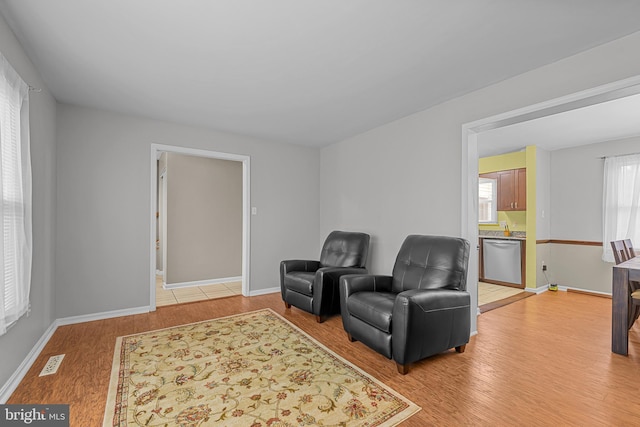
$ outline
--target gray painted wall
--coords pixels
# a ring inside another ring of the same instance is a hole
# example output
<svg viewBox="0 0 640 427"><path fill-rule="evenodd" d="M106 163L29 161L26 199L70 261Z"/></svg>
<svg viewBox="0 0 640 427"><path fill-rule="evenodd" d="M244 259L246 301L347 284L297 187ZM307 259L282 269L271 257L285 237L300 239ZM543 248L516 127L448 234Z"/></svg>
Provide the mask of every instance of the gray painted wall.
<svg viewBox="0 0 640 427"><path fill-rule="evenodd" d="M55 318L53 310L55 288L54 283L55 258L54 253L55 229L55 205L56 166L55 157L56 102L44 84L36 69L27 57L3 18L0 15L0 50L25 81L32 86L39 88L42 92L31 92L29 101L30 121L33 203L33 258L31 292L30 290L31 312L28 317L23 317L4 335L0 338L0 388L8 380Z"/></svg>
<svg viewBox="0 0 640 427"><path fill-rule="evenodd" d="M536 151L536 240L546 240L552 238L551 233L551 182L550 178L551 156L551 152L545 150L538 147ZM545 244L536 244L536 287L542 287L549 283L541 269L543 264L549 268L549 264L551 257L549 250L551 245ZM547 274L552 282L551 275Z"/></svg>
<svg viewBox="0 0 640 427"><path fill-rule="evenodd" d="M595 241L602 241L602 209L604 162L603 157L636 153L640 151L640 137L605 142L554 151L551 155L551 233L554 239L561 239Z"/></svg>
<svg viewBox="0 0 640 427"><path fill-rule="evenodd" d="M551 163L551 152L537 146L536 153L536 235L536 240L551 239L551 188L551 175L550 171Z"/></svg>
<svg viewBox="0 0 640 427"><path fill-rule="evenodd" d="M461 128L464 124L626 78L640 75L640 55L629 55L640 48L640 32L485 88L396 121L323 149L321 153L321 201L320 232L325 235L331 229L358 229L371 233L372 245L369 265L372 272L390 274L399 246L408 233L461 235L461 225ZM473 305L477 305L477 283L469 283ZM471 330L476 329L474 316ZM471 254L477 259L477 251Z"/></svg>
<svg viewBox="0 0 640 427"><path fill-rule="evenodd" d="M292 256L316 256L319 251L319 203L317 195L319 184L319 149L265 141L209 130L68 105L58 105L58 190L56 282L56 317L65 317L148 305L150 297L150 202L151 198L150 143L156 143L251 156L251 205L258 208L258 214L251 217L250 291L279 287L279 261Z"/></svg>
<svg viewBox="0 0 640 427"><path fill-rule="evenodd" d="M165 279L167 284L181 283L242 276L242 228L243 208L242 197L243 187L242 162L168 153L166 182L167 188L167 267L165 271Z"/></svg>
<svg viewBox="0 0 640 427"><path fill-rule="evenodd" d="M602 241L602 207L604 162L600 157L637 153L640 149L640 137L605 142L551 152L551 234L553 239L587 241ZM602 261L602 246L582 246L558 244L549 244L548 273L552 282L565 286L599 292L611 293L612 264Z"/></svg>

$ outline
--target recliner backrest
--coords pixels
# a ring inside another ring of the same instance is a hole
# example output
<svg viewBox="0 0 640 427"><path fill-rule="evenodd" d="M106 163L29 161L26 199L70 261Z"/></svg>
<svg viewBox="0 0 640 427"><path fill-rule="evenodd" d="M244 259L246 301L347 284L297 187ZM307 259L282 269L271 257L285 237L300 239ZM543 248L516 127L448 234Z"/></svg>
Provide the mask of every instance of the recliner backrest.
<svg viewBox="0 0 640 427"><path fill-rule="evenodd" d="M398 254L393 270L392 291L396 293L411 289L430 289L445 288L459 290L466 290L466 283L469 252L469 243L466 239L443 236L432 236L410 235L405 240Z"/></svg>
<svg viewBox="0 0 640 427"><path fill-rule="evenodd" d="M333 231L328 236L323 246L320 257L320 263L322 267L364 267L367 259L370 236L368 234L355 232Z"/></svg>

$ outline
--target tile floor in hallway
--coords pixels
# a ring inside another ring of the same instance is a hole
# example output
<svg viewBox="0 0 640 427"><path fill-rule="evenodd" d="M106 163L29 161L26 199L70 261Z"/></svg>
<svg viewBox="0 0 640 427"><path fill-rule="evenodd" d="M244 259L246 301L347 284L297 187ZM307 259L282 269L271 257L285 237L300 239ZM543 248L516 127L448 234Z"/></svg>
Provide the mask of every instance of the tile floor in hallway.
<svg viewBox="0 0 640 427"><path fill-rule="evenodd" d="M162 287L162 276L156 276L156 307L164 306L183 303L212 299L233 296L242 294L242 282L233 282L209 285L204 285L178 289L166 290Z"/></svg>
<svg viewBox="0 0 640 427"><path fill-rule="evenodd" d="M478 305L481 306L485 304L493 302L513 296L524 292L523 289L491 284L483 282L478 282Z"/></svg>

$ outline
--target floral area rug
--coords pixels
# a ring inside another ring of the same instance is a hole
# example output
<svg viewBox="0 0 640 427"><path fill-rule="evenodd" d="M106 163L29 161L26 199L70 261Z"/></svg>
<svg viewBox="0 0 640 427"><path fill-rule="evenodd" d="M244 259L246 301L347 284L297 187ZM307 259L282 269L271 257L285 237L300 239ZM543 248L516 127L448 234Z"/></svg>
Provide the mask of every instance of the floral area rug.
<svg viewBox="0 0 640 427"><path fill-rule="evenodd" d="M244 426L261 427L318 425L323 426L394 426L421 409L416 405L332 352L270 309L258 311L155 331L121 337L117 341L103 426Z"/></svg>

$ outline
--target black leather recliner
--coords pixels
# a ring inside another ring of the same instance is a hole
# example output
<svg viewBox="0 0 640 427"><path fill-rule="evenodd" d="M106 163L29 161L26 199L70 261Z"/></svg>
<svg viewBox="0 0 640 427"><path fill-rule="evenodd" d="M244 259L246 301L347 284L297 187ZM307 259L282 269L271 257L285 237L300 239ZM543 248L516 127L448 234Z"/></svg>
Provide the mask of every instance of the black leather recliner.
<svg viewBox="0 0 640 427"><path fill-rule="evenodd" d="M449 237L409 235L405 240L398 254L391 276L377 275L348 275L341 278L340 289L341 309L343 325L350 341L359 340L374 350L395 361L399 372L407 374L409 364L454 347L458 353L463 352L470 336L470 295L466 290L467 273L470 245L466 239Z"/></svg>
<svg viewBox="0 0 640 427"><path fill-rule="evenodd" d="M282 298L287 309L294 305L303 310L316 315L316 320L320 323L330 315L340 313L340 304L338 287L340 277L345 274L367 273L365 266L367 257L370 238L368 234L355 232L333 231L328 236L323 246L319 261L303 260L286 260L280 262L280 277Z"/></svg>

